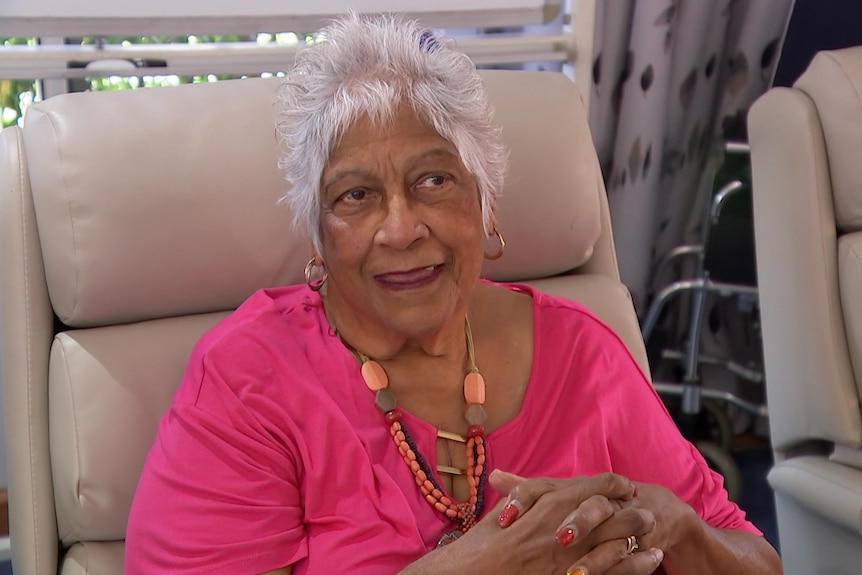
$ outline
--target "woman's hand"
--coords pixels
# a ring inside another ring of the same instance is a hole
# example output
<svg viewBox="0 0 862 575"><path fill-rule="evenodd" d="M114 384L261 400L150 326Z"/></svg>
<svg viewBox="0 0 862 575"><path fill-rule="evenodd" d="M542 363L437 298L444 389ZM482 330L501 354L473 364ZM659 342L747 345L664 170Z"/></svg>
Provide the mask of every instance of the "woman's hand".
<svg viewBox="0 0 862 575"><path fill-rule="evenodd" d="M650 511L656 519L655 528L637 539L641 548L656 547L667 552L683 540L692 536L702 523L693 508L678 498L674 493L662 486L654 484L636 483L637 496L630 503L631 507Z"/></svg>
<svg viewBox="0 0 862 575"><path fill-rule="evenodd" d="M635 483L635 495L630 501L621 502L628 509L638 509L650 514L654 519L653 527L644 533L632 532L638 547L638 557L644 552L656 554L656 566L662 562L665 553L687 538L696 538L701 523L695 511L672 492L664 487L655 484ZM619 557L625 557L629 548L627 540L622 543L610 541L598 545L578 561L578 567L582 568L582 573L574 569L569 572L577 575L604 573L617 575L631 571L621 570L625 564ZM589 511L580 508L571 514L575 517L582 516Z"/></svg>
<svg viewBox="0 0 862 575"><path fill-rule="evenodd" d="M540 478L527 480L511 474L496 471L488 478L495 490L509 494L497 519L500 528L518 535L517 545L523 550L530 549L533 543L553 541L549 544L556 548L545 554L551 557L558 557L567 573L614 574L651 574L661 562L663 555L660 550L640 547L644 552L633 555L629 552L629 536L645 536L655 528L655 518L649 508L632 506L632 502L637 490L627 478L613 474L565 479Z"/></svg>
<svg viewBox="0 0 862 575"><path fill-rule="evenodd" d="M647 575L654 572L663 557L652 549L628 555L627 538L632 535L641 538L654 529L655 519L651 511L631 505L636 488L627 478L615 474L559 479L542 478L526 479L496 471L489 476L491 487L509 494L508 500L502 501L484 518L458 540L425 556L402 571L402 575L413 575L437 573L468 574L479 572L491 572L499 574L598 575Z"/></svg>

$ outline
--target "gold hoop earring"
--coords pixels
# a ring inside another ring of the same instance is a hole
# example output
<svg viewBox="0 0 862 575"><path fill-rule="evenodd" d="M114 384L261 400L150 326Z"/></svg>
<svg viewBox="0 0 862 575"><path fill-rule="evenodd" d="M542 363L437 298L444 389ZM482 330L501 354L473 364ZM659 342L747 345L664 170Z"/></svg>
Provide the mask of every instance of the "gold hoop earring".
<svg viewBox="0 0 862 575"><path fill-rule="evenodd" d="M317 292L321 290L328 278L328 273L323 265L317 266L316 263L316 258L311 258L306 265L304 271L306 283L311 290ZM319 267L323 268L323 274L321 278L315 282L312 276L315 267Z"/></svg>
<svg viewBox="0 0 862 575"><path fill-rule="evenodd" d="M503 254L505 249L506 243L501 233L495 228L493 231L493 235L496 235L499 241L500 245L499 249L496 253L490 254L486 252L484 253L484 257L489 260L496 260L500 258Z"/></svg>

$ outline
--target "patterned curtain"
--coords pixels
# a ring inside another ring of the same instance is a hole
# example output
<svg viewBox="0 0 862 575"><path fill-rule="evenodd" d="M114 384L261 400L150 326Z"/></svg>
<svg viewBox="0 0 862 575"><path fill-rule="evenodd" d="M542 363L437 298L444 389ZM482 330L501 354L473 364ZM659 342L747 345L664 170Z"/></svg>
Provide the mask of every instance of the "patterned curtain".
<svg viewBox="0 0 862 575"><path fill-rule="evenodd" d="M605 177L621 274L642 314L648 293L647 278L656 259L673 247L696 239L695 224L701 222L700 207L710 189L710 157L721 139L745 139L745 117L750 104L768 88L793 0L599 0L596 4L596 29L590 121Z"/></svg>

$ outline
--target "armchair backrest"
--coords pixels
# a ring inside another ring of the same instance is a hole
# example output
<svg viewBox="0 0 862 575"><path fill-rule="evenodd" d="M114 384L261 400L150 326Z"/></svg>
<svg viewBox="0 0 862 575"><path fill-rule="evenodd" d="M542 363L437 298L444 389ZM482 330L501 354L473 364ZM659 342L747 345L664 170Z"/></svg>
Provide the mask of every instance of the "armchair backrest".
<svg viewBox="0 0 862 575"><path fill-rule="evenodd" d="M862 415L859 400L862 389L862 238L862 58L862 47L820 53L792 88L775 88L753 105L749 119L752 149L755 220L765 355L773 444L779 452L817 439L856 449L862 447Z"/></svg>
<svg viewBox="0 0 862 575"><path fill-rule="evenodd" d="M276 167L278 148L274 127L274 95L279 79L253 79L124 92L69 94L31 106L23 130L15 127L0 132L0 360L8 444L11 537L15 575L121 573L126 518L144 458L180 378L193 344L206 330L259 287L302 282L309 242L290 231L286 209L276 203L286 184ZM569 79L553 72L483 72L511 151L511 170L499 211L500 228L507 240L506 255L483 270L490 279L531 282L546 290L581 300L617 329L647 373L646 356L631 302L618 277L604 187L578 92Z"/></svg>

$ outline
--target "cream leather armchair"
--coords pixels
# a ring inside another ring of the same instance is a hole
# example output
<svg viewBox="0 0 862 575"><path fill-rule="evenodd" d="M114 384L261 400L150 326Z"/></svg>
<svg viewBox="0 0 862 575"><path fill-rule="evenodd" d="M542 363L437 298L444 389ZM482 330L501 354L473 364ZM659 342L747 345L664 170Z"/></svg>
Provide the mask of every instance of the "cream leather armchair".
<svg viewBox="0 0 862 575"><path fill-rule="evenodd" d="M752 153L754 216L768 399L776 462L768 477L776 497L780 544L786 573L843 575L862 573L862 359L862 47L818 54L793 88L775 88L763 96L752 107L748 121Z"/></svg>
<svg viewBox="0 0 862 575"><path fill-rule="evenodd" d="M255 79L126 92L88 93L55 97L30 108L23 130L9 127L0 135L0 360L7 436L13 565L16 575L122 574L125 524L137 479L161 414L168 406L192 346L202 333L259 287L302 281L310 246L290 231L286 209L276 204L286 185L276 166L278 152L273 117L276 79ZM512 167L500 209L500 228L508 241L505 255L485 270L488 277L504 280L532 280L543 289L584 301L621 333L646 372L646 357L630 297L619 281L604 188L578 92L566 76L538 72L486 72L485 77L511 150Z"/></svg>

